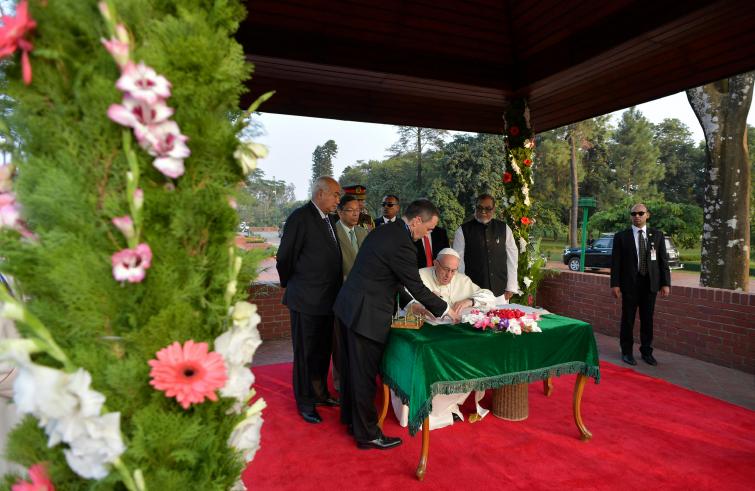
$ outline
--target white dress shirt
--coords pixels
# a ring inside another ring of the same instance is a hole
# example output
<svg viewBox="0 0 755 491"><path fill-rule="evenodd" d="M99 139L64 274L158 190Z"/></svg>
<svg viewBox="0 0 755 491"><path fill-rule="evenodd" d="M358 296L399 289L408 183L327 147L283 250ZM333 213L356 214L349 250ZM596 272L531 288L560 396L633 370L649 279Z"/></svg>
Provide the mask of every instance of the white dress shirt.
<svg viewBox="0 0 755 491"><path fill-rule="evenodd" d="M642 230L644 239L646 246L647 251L647 243L648 245L647 238L648 240L647 233L647 227L645 226L641 228L635 227L637 226L632 225L632 230L634 239L636 254L637 252L637 265L639 271L639 260L640 262L639 253L639 231Z"/></svg>

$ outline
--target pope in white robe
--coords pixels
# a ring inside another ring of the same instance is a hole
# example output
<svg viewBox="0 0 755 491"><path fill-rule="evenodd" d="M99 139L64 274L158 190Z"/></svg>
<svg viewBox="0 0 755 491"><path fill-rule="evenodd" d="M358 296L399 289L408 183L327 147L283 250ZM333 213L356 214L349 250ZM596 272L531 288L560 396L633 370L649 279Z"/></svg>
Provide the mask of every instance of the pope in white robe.
<svg viewBox="0 0 755 491"><path fill-rule="evenodd" d="M470 278L458 271L460 260L459 254L453 248L446 248L439 251L433 266L419 269L420 276L426 287L448 303L450 309L460 314L463 309L474 307L484 310L495 306L496 298L492 291L481 288L472 282ZM469 392L445 395L440 394L433 397L432 404L432 410L429 416L430 430L444 427L453 424L455 413L462 421L464 418L459 407L468 398ZM391 400L394 411L399 422L405 428L408 424L408 408L391 390ZM422 314L429 317L433 316L420 303L413 301L405 306L416 314ZM485 391L476 391L475 396L478 416L483 417L489 412L480 406L479 402L483 396Z"/></svg>

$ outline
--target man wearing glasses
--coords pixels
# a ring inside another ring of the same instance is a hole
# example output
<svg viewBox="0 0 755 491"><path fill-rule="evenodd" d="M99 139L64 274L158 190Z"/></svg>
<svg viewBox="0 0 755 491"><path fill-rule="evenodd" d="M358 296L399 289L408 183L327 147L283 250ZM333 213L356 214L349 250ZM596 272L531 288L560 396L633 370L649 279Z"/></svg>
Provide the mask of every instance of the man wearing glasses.
<svg viewBox="0 0 755 491"><path fill-rule="evenodd" d="M637 309L640 315L640 352L644 361L653 366L658 364L652 354L653 326L653 316L656 297L659 290L663 298L670 294L670 274L664 236L659 230L647 227L646 223L651 216L645 204L639 203L632 207L630 214L632 226L614 235L612 254L611 281L612 296L622 301L622 314L620 326L620 344L623 362L632 365L637 365L633 355L633 330Z"/></svg>
<svg viewBox="0 0 755 491"><path fill-rule="evenodd" d="M400 209L399 198L394 195L390 194L383 197L382 204L381 202L383 215L376 220L375 221L375 228L385 224L394 222L397 218Z"/></svg>
<svg viewBox="0 0 755 491"><path fill-rule="evenodd" d="M463 309L474 307L485 309L495 306L496 298L490 290L484 289L473 283L471 279L462 273L458 272L460 261L459 255L453 248L443 248L438 254L433 267L426 267L419 270L420 277L424 285L437 296L446 301L450 310L461 316ZM453 424L455 419L464 420L460 407L470 393L439 394L433 397L432 404L432 411L429 416L430 430L437 429ZM404 405L398 397L392 393L391 400L394 411L400 424L406 428L408 422L408 406ZM421 303L413 300L404 307L410 309L413 313L428 316L429 313ZM476 395L477 413L480 417L484 417L488 411L480 406L479 402L484 395L484 391L478 391Z"/></svg>
<svg viewBox="0 0 755 491"><path fill-rule="evenodd" d="M506 303L518 289L517 273L518 269L518 250L509 226L502 221L495 218L495 201L490 194L484 193L476 199L474 218L461 225L454 235L453 248L460 256L459 271L465 273L473 282L481 287L492 291L500 303Z"/></svg>
<svg viewBox="0 0 755 491"><path fill-rule="evenodd" d="M375 222L369 213L365 208L365 204L367 188L359 184L349 186L344 186L343 189L344 194L354 196L357 200L360 210L358 225L369 231L373 230L375 227Z"/></svg>

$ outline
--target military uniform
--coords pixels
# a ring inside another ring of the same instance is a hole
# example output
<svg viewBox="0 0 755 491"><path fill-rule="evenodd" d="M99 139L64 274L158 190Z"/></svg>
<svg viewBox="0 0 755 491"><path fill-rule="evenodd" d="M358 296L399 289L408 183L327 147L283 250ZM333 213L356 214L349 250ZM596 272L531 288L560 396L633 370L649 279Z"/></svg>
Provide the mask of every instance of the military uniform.
<svg viewBox="0 0 755 491"><path fill-rule="evenodd" d="M344 186L342 188L344 194L354 196L362 206L366 198L366 187L357 183L356 185ZM362 227L370 231L375 228L375 224L374 220L369 213L364 210L360 212L359 220L357 225Z"/></svg>

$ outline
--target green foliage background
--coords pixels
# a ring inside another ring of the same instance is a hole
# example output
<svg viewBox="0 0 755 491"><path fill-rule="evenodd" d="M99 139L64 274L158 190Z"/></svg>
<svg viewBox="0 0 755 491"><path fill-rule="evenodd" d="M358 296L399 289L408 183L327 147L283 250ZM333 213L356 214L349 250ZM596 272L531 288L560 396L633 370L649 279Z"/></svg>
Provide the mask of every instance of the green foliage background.
<svg viewBox="0 0 755 491"><path fill-rule="evenodd" d="M165 345L190 340L210 342L226 329L227 304L223 295L231 278L230 251L238 217L227 201L244 175L233 157L238 129L229 122L239 119L238 103L251 69L233 35L246 12L238 0L118 0L113 2L136 43L132 59L145 62L173 83L173 94L167 104L176 110L173 118L188 137L192 155L186 161L186 174L172 183L152 167L152 157L137 149L145 197L143 239L153 250L153 262L143 283L121 285L112 278L110 256L127 245L109 220L128 213L125 178L128 167L122 149L122 128L106 118L107 107L123 98L114 85L120 73L99 39L107 36L105 26L94 0L31 1L30 13L37 22L32 55L33 83L27 88L20 80L20 66L12 61L3 62L0 86L6 140L13 143L13 160L19 168L16 190L30 228L39 236L39 244L21 241L15 232L1 232L2 271L13 276L31 311L43 321L74 363L92 373L94 389L106 394L108 411L120 411L127 452L121 457L130 469L142 469L149 489L227 489L237 480L243 464L225 442L238 418L225 415L231 400L194 406L187 411L148 385L148 361ZM61 446L47 449L45 437L29 418L12 434L7 456L25 466L47 460L56 489L123 489L114 474L101 481L84 481L66 468ZM239 278L239 298L243 297L254 269L248 260ZM55 365L43 357L35 361ZM6 478L4 490L15 480Z"/></svg>

